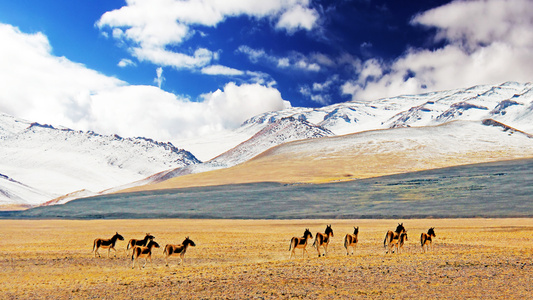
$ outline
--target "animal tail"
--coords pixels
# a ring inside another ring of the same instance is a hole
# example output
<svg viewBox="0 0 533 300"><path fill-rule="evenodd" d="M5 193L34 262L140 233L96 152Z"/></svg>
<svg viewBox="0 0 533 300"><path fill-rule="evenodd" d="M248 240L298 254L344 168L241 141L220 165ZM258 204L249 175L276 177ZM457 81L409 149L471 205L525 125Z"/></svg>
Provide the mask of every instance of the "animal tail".
<svg viewBox="0 0 533 300"><path fill-rule="evenodd" d="M348 246L348 235L345 235L344 242L344 246L347 250L348 248L347 249Z"/></svg>
<svg viewBox="0 0 533 300"><path fill-rule="evenodd" d="M386 247L386 245L388 234L386 234L384 241L384 247Z"/></svg>
<svg viewBox="0 0 533 300"><path fill-rule="evenodd" d="M165 247L163 253L163 255L166 255L167 253L167 247Z"/></svg>
<svg viewBox="0 0 533 300"><path fill-rule="evenodd" d="M422 233L420 238L421 246L425 245L424 244L424 233Z"/></svg>
<svg viewBox="0 0 533 300"><path fill-rule="evenodd" d="M129 250L130 246L130 242L128 242L126 250Z"/></svg>
<svg viewBox="0 0 533 300"><path fill-rule="evenodd" d="M289 249L290 252L292 248L293 239L291 239Z"/></svg>
<svg viewBox="0 0 533 300"><path fill-rule="evenodd" d="M96 239L93 243L93 248L91 252L91 253L95 251L96 245Z"/></svg>
<svg viewBox="0 0 533 300"><path fill-rule="evenodd" d="M316 243L317 243L318 235L317 236L316 234L315 239L312 246L315 247Z"/></svg>

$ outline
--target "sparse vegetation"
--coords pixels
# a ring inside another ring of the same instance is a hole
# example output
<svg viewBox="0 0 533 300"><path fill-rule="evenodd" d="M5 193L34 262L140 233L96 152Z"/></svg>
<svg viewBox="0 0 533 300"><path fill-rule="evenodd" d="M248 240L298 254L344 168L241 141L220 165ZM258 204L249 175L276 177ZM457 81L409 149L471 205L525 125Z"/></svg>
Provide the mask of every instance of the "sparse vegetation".
<svg viewBox="0 0 533 300"><path fill-rule="evenodd" d="M56 220L0 220L0 235L2 254L0 258L0 294L3 299L45 299L89 298L126 299L166 298L172 297L213 299L232 298L271 299L296 297L333 299L366 297L375 298L528 298L533 290L533 219L453 219L381 220L164 220L90 220L78 221ZM165 267L162 249L156 249L153 255L153 263L140 270L131 268L131 256L126 257L126 245L129 238L142 236L147 232L152 233L159 244L179 243L188 235L197 245L188 250L186 265ZM300 236L306 227L314 232L323 230L326 224L331 224L335 234L328 249L328 257L314 257L302 259L298 251L296 259L289 260L289 241L292 236ZM411 237L400 254L385 254L383 239L386 231L394 229L398 222L403 222ZM118 231L126 240L117 242L118 258L94 258L91 250L94 237L109 236ZM347 256L342 242L344 234L353 232L353 226L359 226L359 241L355 255ZM435 227L433 246L428 253L422 254L419 238L430 227Z"/></svg>

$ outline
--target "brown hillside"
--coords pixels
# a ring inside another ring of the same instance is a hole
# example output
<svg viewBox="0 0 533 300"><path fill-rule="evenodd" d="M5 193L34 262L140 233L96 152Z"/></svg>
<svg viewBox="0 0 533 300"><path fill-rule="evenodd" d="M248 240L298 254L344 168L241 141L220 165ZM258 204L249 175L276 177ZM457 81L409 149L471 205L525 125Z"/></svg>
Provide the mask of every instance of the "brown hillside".
<svg viewBox="0 0 533 300"><path fill-rule="evenodd" d="M274 147L259 155L249 161L231 168L177 177L160 183L136 187L121 191L126 192L149 190L259 182L306 183L321 183L342 180L358 179L461 165L533 157L533 140L524 135L510 135L498 128L484 126L479 123L456 122L445 125L421 128L400 128L389 130L381 130L349 135L293 142Z"/></svg>

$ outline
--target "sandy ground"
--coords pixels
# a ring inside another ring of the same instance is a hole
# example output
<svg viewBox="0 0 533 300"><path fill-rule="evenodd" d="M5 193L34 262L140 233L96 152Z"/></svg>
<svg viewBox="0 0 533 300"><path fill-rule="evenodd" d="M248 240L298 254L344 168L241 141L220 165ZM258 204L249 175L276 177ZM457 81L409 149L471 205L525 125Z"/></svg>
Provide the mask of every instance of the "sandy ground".
<svg viewBox="0 0 533 300"><path fill-rule="evenodd" d="M239 299L317 298L322 299L357 298L484 298L499 298L504 299L531 298L533 290L533 219L426 219L422 220L140 220L71 221L59 220L0 220L0 299L91 299L166 299L170 298ZM187 235L197 244L188 250L185 264L177 265L177 259L173 258L169 267L165 266L162 249L156 249L152 263L141 269L131 269L131 258L125 254L126 242L132 238L142 238L148 232L155 236L155 240L163 247L167 243L181 243ZM308 245L310 258L302 258L301 250L296 250L297 258L289 259L289 242L292 236L302 236L304 229L309 228L314 234L324 231L326 225L331 223L334 233L327 257L317 257L317 250ZM383 241L386 231L395 229L398 222L403 222L408 231L409 239L401 254L384 254ZM117 243L117 257L107 258L107 250L100 250L102 257L95 258L91 252L93 241L96 237L109 238L117 231L127 239ZM342 244L345 233L353 233L353 226L360 226L359 243L354 255L347 256ZM430 227L435 227L436 237L429 253L422 253L419 242L420 236Z"/></svg>

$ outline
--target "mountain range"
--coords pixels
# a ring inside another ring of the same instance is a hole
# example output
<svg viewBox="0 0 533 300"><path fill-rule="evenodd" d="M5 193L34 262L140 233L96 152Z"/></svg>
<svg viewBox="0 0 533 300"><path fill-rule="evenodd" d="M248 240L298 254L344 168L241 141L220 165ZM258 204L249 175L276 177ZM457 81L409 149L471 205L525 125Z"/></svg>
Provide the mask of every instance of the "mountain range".
<svg viewBox="0 0 533 300"><path fill-rule="evenodd" d="M341 180L350 180L474 163L533 157L533 84L509 82L499 85L483 85L466 88L415 95L405 95L366 102L354 101L317 108L296 107L255 116L224 137L230 139L237 146L227 149L229 144L207 139L201 143L210 150L212 158L202 163L191 153L167 143L158 142L145 138L124 138L114 135L109 136L28 122L0 113L0 206L35 206L54 199L51 203L63 203L75 198L102 193L269 181L288 183L320 183Z"/></svg>

